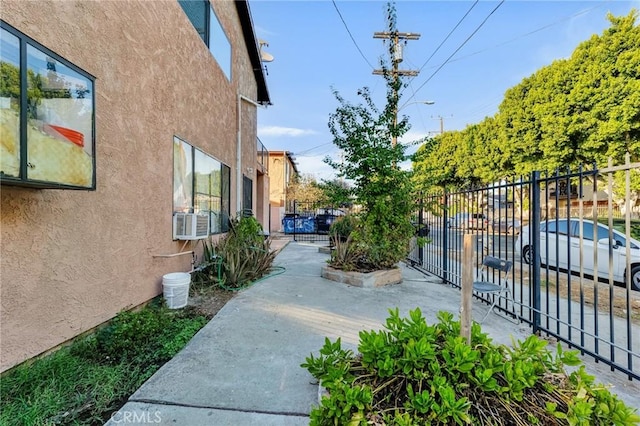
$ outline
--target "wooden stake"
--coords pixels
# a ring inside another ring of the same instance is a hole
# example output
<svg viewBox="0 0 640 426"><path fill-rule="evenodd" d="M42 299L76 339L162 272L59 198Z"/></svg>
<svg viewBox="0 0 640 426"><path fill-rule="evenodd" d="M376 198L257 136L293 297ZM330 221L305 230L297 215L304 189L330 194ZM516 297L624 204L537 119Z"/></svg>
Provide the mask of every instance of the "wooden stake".
<svg viewBox="0 0 640 426"><path fill-rule="evenodd" d="M466 338L468 344L471 344L472 304L473 278L474 266L474 250L476 242L476 236L471 234L464 234L462 266L462 284L460 314L461 336Z"/></svg>

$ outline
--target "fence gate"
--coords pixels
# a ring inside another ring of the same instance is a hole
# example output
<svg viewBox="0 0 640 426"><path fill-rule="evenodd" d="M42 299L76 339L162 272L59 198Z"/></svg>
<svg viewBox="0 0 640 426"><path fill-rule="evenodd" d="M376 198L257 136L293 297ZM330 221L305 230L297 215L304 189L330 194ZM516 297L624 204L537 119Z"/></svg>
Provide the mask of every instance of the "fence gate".
<svg viewBox="0 0 640 426"><path fill-rule="evenodd" d="M479 265L486 254L513 261L514 271L511 290L515 300L514 306L502 298L497 305L503 312L529 324L535 332L552 336L628 375L629 379L640 379L640 207L637 200L640 189L631 185L640 174L640 163L631 163L627 155L625 165L597 168L558 171L552 174L532 173L530 177L480 188L428 194L424 196L416 216L419 224L429 227L431 242L422 248L414 247L407 260L416 267L439 277L445 282L461 287L463 234L470 233L476 234L475 265ZM478 293L476 297L491 302L486 297Z"/></svg>
<svg viewBox="0 0 640 426"><path fill-rule="evenodd" d="M304 202L294 201L291 208L286 212L282 223L284 234L293 236L294 241L299 242L311 242L329 245L329 229L332 223L342 216L346 215L346 210L335 206L317 202Z"/></svg>

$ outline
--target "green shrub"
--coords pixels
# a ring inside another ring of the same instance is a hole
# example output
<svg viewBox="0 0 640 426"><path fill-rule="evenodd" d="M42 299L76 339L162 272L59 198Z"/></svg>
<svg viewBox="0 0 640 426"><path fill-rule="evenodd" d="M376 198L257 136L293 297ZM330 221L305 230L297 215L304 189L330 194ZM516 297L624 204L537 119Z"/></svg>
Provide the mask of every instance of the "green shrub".
<svg viewBox="0 0 640 426"><path fill-rule="evenodd" d="M171 318L163 313L163 309L144 309L137 312L125 311L121 312L111 321L109 325L99 330L95 336L95 348L102 360L114 364L130 361L141 355L139 351L139 347L145 347L157 340L163 335L171 322Z"/></svg>
<svg viewBox="0 0 640 426"><path fill-rule="evenodd" d="M205 291L222 281L222 258L217 252L216 246L211 239L207 240L203 240L203 256L202 260L196 269L192 274L190 290L190 294L193 295L201 291Z"/></svg>
<svg viewBox="0 0 640 426"><path fill-rule="evenodd" d="M584 366L567 376L563 366L581 364L576 351L564 352L559 343L555 354L548 351L546 342L533 335L511 348L493 343L476 322L473 326L470 346L460 335L460 325L449 312L439 312L439 323L428 326L419 309L411 311L408 318L401 318L396 310L391 310L384 329L380 331L360 331L359 355L341 348L340 338L335 342L326 339L318 357L311 354L302 365L327 389L329 396L323 396L321 404L310 412L310 425L461 425L465 424L484 425L632 425L640 422L640 417L603 386L594 384L593 378L585 373Z"/></svg>
<svg viewBox="0 0 640 426"><path fill-rule="evenodd" d="M205 325L208 319L200 315L192 316L188 310L170 310L162 303L157 303L137 311L124 311L118 314L107 326L100 329L93 335L74 344L71 349L74 354L91 358L95 361L114 365L122 363L136 363L146 368L161 365L173 357L191 338L197 331Z"/></svg>
<svg viewBox="0 0 640 426"><path fill-rule="evenodd" d="M330 260L327 262L334 268L347 271L359 269L359 260L362 258L363 254L358 245L353 242L352 237L353 234L349 234L344 241L342 239L338 238L334 240L334 248L331 252Z"/></svg>
<svg viewBox="0 0 640 426"><path fill-rule="evenodd" d="M264 237L262 228L258 221L252 216L246 217L242 216L230 221L230 232L214 245L214 252L221 257L221 275L219 285L228 289L238 289L246 286L267 274L271 269L276 254L270 249L270 240Z"/></svg>
<svg viewBox="0 0 640 426"><path fill-rule="evenodd" d="M338 240L344 243L350 235L359 225L359 221L357 215L350 214L345 216L340 217L330 226L329 233L332 244L336 245L335 244L335 240Z"/></svg>
<svg viewBox="0 0 640 426"><path fill-rule="evenodd" d="M137 389L163 364L183 348L197 331L205 325L208 320L187 309L178 311L170 310L158 302L135 312L122 312L105 327L93 334L58 350L52 354L17 367L3 374L0 383L2 402L0 409L0 425L98 424L103 424L125 399Z"/></svg>

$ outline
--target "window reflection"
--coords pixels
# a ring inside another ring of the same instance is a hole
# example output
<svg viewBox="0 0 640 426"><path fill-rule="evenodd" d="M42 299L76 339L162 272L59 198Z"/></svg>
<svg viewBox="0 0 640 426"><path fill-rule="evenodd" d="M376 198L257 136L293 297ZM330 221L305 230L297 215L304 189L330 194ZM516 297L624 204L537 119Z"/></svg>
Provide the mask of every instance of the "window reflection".
<svg viewBox="0 0 640 426"><path fill-rule="evenodd" d="M189 212L209 215L211 233L219 233L228 231L228 224L230 200L229 184L230 180L230 169L209 155L174 136L174 212Z"/></svg>
<svg viewBox="0 0 640 426"><path fill-rule="evenodd" d="M27 143L28 163L27 174L29 179L55 182L81 186L91 186L93 179L92 141L93 137L93 129L92 125L93 109L92 82L88 79L33 46L27 45Z"/></svg>
<svg viewBox="0 0 640 426"><path fill-rule="evenodd" d="M225 74L228 80L231 81L231 45L213 9L210 9L210 16L209 41L209 49Z"/></svg>
<svg viewBox="0 0 640 426"><path fill-rule="evenodd" d="M7 176L20 177L20 60L19 39L2 28L0 32L0 172Z"/></svg>
<svg viewBox="0 0 640 426"><path fill-rule="evenodd" d="M192 201L192 174L193 166L192 162L193 154L193 149L191 145L177 138L174 138L173 152L174 156L174 211L188 213L191 211Z"/></svg>

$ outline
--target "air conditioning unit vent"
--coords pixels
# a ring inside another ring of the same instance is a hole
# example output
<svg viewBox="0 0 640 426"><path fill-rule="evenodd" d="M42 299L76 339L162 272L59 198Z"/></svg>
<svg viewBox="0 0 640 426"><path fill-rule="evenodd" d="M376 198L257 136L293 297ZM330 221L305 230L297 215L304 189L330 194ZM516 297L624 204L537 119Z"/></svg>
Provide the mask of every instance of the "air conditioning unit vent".
<svg viewBox="0 0 640 426"><path fill-rule="evenodd" d="M209 234L209 216L205 214L185 213L175 213L173 217L173 238L177 240L195 240L207 238Z"/></svg>

